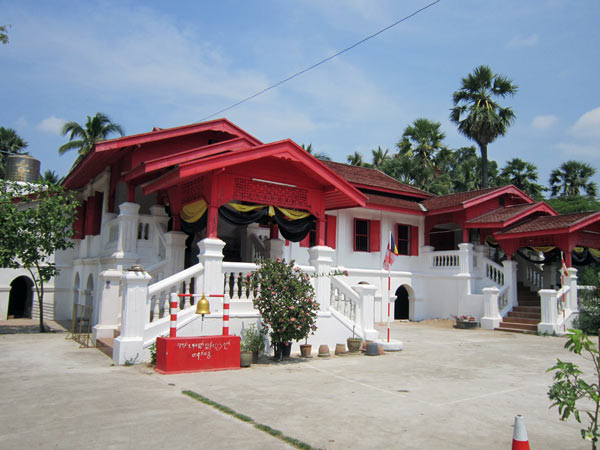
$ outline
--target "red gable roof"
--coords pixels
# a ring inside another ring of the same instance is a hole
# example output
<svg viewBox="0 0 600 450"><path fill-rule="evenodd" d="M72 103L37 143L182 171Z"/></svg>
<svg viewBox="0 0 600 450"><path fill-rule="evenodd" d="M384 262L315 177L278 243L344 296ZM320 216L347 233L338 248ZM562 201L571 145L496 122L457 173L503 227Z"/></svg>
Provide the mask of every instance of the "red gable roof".
<svg viewBox="0 0 600 450"><path fill-rule="evenodd" d="M499 228L508 226L533 214L538 214L557 215L556 211L543 202L529 203L501 207L477 217L467 220L465 224L466 228L475 228L486 227Z"/></svg>
<svg viewBox="0 0 600 450"><path fill-rule="evenodd" d="M431 194L406 184L402 183L378 170L364 167L356 166L330 161L322 161L325 165L352 184L359 188L369 188L412 197L425 199L433 196Z"/></svg>
<svg viewBox="0 0 600 450"><path fill-rule="evenodd" d="M401 199L366 193L367 201L367 208L381 209L396 212L406 212L413 214L424 215L425 213L418 202Z"/></svg>
<svg viewBox="0 0 600 450"><path fill-rule="evenodd" d="M455 210L462 209L477 203L505 194L512 194L523 199L526 203L535 203L532 199L513 185L507 185L509 186L493 187L472 191L458 193L427 199L421 203L426 207L428 211L451 210Z"/></svg>
<svg viewBox="0 0 600 450"><path fill-rule="evenodd" d="M515 235L537 233L548 234L546 233L568 232L575 231L584 227L594 222L600 221L600 212L586 212L582 213L577 213L562 215L537 217L536 219L515 226L515 227L494 234L499 238L506 237L512 237Z"/></svg>

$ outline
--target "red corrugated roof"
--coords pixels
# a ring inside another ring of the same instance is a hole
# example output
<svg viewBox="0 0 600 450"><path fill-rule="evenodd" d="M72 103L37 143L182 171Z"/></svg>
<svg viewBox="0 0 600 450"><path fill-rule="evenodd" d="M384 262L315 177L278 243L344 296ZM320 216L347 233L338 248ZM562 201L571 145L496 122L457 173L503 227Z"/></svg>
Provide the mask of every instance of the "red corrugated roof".
<svg viewBox="0 0 600 450"><path fill-rule="evenodd" d="M459 206L468 201L481 197L498 190L504 189L505 186L501 187L493 187L472 191L458 193L427 199L421 203L430 211Z"/></svg>
<svg viewBox="0 0 600 450"><path fill-rule="evenodd" d="M498 209L491 211L478 217L469 220L466 222L474 224L479 223L502 222L506 221L530 209L532 209L539 205L539 203L535 203L531 204L513 205L511 206L498 208Z"/></svg>
<svg viewBox="0 0 600 450"><path fill-rule="evenodd" d="M349 182L360 187L370 187L376 189L382 189L401 194L422 198L428 198L433 195L409 185L402 183L378 170L374 169L356 166L330 161L323 161L327 166Z"/></svg>
<svg viewBox="0 0 600 450"><path fill-rule="evenodd" d="M380 205L394 209L401 209L406 210L417 211L423 214L423 211L420 206L416 201L411 201L395 198L390 198L390 197L371 194L365 194L367 198L367 207L371 204L376 205Z"/></svg>

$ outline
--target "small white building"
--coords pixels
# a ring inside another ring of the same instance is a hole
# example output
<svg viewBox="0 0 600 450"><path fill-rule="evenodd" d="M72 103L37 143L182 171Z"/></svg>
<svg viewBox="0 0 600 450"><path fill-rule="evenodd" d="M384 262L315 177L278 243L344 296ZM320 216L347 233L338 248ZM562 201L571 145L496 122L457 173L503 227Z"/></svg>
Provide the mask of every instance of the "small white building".
<svg viewBox="0 0 600 450"><path fill-rule="evenodd" d="M75 226L74 249L54 255L62 274L49 283L45 301L45 318L70 321L75 305L87 305L95 339L115 340L113 358L118 364L135 357L147 358L147 348L169 329L168 299L173 292L228 296L231 303L231 329L238 334L242 326L259 320L249 292L240 284L243 276L256 269L256 257L293 259L308 274L345 270L349 276L312 278L320 305L318 332L309 340L334 345L355 332L367 340L380 338L374 324L392 319L418 320L467 315L476 317L484 327L561 332L577 311L577 271L571 268L564 289L567 301L561 304L562 292L546 289L560 284L559 265L540 256L552 246L566 251L568 266L574 246L599 247L600 212L560 216L543 202L537 203L512 185L438 197L399 182L377 170L317 160L289 139L265 144L227 120L222 119L99 142L62 183L76 192L82 203ZM30 277L25 271L0 269L0 316L4 317L37 316ZM178 319L179 335L219 334L223 310L221 297L210 297L211 313L202 321L194 314L193 297L182 297ZM396 240L399 256L388 272L384 266L390 233ZM134 265L141 265L145 271L127 271ZM507 258L498 264L500 253Z"/></svg>

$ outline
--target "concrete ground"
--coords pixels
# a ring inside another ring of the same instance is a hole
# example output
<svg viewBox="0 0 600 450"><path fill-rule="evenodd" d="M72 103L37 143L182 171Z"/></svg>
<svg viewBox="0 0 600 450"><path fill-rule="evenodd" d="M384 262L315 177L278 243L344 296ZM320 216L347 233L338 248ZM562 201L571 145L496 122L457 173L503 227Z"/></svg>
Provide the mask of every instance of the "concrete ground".
<svg viewBox="0 0 600 450"><path fill-rule="evenodd" d="M327 449L482 449L511 448L515 414L523 414L532 449L590 449L589 442L582 441L576 421L560 422L556 408L550 409L546 392L553 376L545 372L557 359L577 360L563 349L564 339L477 330L457 330L435 321L429 324L393 323L391 337L405 341L405 350L374 357L348 355L306 359L295 358L279 364L266 359L248 369L162 376L145 366L115 367L107 357L95 349L81 349L63 333L37 334L3 334L0 323L0 448L121 449L152 448L284 448L288 444L180 393L187 388L315 447Z"/></svg>

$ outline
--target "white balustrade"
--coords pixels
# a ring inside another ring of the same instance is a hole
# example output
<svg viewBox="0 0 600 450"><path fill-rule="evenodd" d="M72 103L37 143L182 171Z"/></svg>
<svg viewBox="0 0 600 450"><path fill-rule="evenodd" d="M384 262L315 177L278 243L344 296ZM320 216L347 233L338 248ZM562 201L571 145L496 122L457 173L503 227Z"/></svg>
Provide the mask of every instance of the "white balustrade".
<svg viewBox="0 0 600 450"><path fill-rule="evenodd" d="M458 251L449 251L445 252L431 252L431 267L437 269L458 268L460 265L460 256Z"/></svg>
<svg viewBox="0 0 600 450"><path fill-rule="evenodd" d="M487 280L491 281L498 286L504 286L504 268L490 260L486 260L485 269L486 271L485 276Z"/></svg>
<svg viewBox="0 0 600 450"><path fill-rule="evenodd" d="M538 290L542 289L543 285L543 273L541 269L535 264L528 264L527 266L526 279L528 286L534 290Z"/></svg>
<svg viewBox="0 0 600 450"><path fill-rule="evenodd" d="M242 300L253 300L254 296L254 292L246 285L245 281L248 275L256 271L257 269L257 265L253 263L229 263L225 262L223 265L223 283L224 292L228 293L232 302Z"/></svg>

